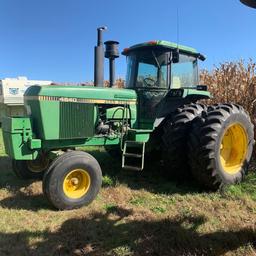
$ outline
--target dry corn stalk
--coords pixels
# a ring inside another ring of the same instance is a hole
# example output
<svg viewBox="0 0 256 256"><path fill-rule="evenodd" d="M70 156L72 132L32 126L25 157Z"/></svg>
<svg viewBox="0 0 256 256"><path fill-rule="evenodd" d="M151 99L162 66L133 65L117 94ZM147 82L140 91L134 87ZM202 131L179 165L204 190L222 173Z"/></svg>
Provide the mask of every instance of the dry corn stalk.
<svg viewBox="0 0 256 256"><path fill-rule="evenodd" d="M226 62L215 67L212 71L202 70L200 76L201 84L207 85L209 90L212 94L213 98L208 103L212 104L215 103L236 103L242 105L250 114L252 121L256 127L256 64L251 59L247 62L241 60L237 62Z"/></svg>

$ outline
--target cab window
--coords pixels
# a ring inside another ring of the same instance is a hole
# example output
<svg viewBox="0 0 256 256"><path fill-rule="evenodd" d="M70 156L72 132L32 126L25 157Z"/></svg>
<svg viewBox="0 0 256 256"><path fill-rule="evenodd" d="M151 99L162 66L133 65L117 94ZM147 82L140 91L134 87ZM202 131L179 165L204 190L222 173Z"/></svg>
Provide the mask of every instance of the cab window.
<svg viewBox="0 0 256 256"><path fill-rule="evenodd" d="M168 68L167 63L167 57L166 53L155 51L149 50L145 50L139 53L135 53L127 57L127 67L126 84L126 88L142 87L143 88L168 88L167 79L167 73Z"/></svg>
<svg viewBox="0 0 256 256"><path fill-rule="evenodd" d="M197 59L194 57L180 54L179 62L177 63L173 63L171 69L171 88L176 89L176 88L180 88L193 87L198 84L198 72Z"/></svg>

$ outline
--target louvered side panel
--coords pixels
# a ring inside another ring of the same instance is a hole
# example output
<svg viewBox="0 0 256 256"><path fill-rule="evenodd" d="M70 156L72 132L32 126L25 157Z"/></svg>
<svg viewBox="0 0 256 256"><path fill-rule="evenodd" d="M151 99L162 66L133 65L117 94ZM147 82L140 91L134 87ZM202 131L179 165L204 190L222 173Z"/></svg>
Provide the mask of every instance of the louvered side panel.
<svg viewBox="0 0 256 256"><path fill-rule="evenodd" d="M94 105L92 104L84 104L68 102L61 102L60 105L60 125L59 138L62 139L67 139L84 138L93 136L94 124Z"/></svg>

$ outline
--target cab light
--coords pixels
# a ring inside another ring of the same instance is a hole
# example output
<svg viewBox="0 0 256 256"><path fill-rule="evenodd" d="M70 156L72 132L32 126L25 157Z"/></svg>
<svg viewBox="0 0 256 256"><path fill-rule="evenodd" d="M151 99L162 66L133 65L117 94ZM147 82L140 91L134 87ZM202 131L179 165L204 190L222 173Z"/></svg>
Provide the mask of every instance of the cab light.
<svg viewBox="0 0 256 256"><path fill-rule="evenodd" d="M148 44L152 45L156 45L157 43L157 41L155 40L151 40L153 41L148 41Z"/></svg>

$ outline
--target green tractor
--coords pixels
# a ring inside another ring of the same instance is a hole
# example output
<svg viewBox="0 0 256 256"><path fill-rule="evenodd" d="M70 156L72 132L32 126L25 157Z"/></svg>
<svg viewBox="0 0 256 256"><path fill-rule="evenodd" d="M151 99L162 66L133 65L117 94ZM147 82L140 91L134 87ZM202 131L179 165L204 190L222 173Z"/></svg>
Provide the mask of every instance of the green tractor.
<svg viewBox="0 0 256 256"><path fill-rule="evenodd" d="M215 189L224 184L231 184L241 181L247 171L252 152L254 140L253 126L247 113L241 106L234 104L220 104L209 106L202 104L199 100L210 99L210 94L205 86L199 85L198 62L206 58L193 48L164 41L152 41L135 45L126 49L121 53L127 57L127 72L125 89L103 88L103 64L104 54L110 61L110 86L114 83L114 60L118 56L117 41L107 41L105 53L101 36L104 28L98 28L98 43L95 49L95 86L32 86L26 92L24 97L27 116L22 117L4 118L2 126L5 148L13 163L13 169L17 176L26 179L42 178L43 191L51 204L60 210L77 208L91 203L100 190L102 179L101 167L94 156L74 148L88 146L101 146L111 153L119 152L122 168L140 172L149 159L156 159L164 165L165 172L183 179L189 172L202 185L210 189Z"/></svg>

